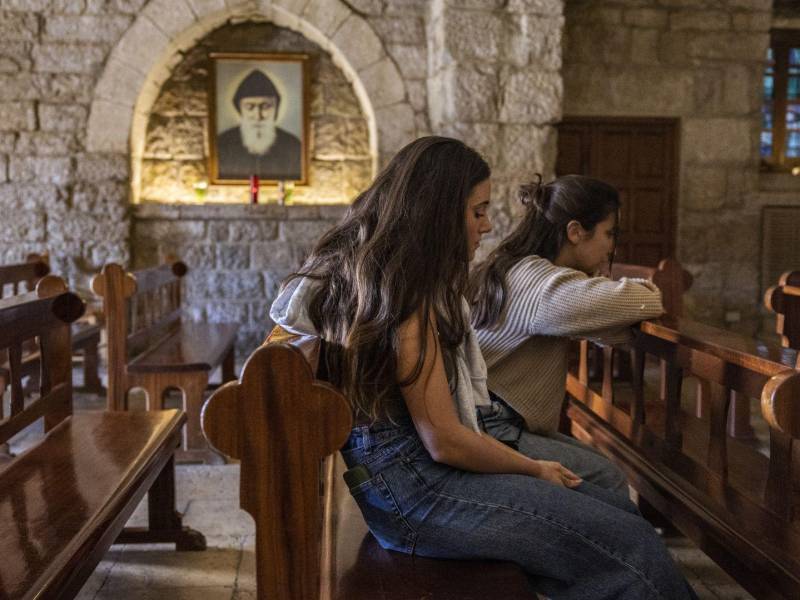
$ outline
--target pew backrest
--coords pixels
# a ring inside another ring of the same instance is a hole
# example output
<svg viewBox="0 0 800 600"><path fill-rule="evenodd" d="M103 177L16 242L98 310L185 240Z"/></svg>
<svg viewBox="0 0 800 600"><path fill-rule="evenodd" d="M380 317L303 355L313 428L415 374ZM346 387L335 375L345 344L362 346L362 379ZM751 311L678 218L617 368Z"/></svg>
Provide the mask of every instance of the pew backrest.
<svg viewBox="0 0 800 600"><path fill-rule="evenodd" d="M683 312L683 294L692 286L693 278L691 274L683 268L677 260L668 258L660 261L656 267L622 263L613 263L611 274L612 279L618 279L623 277L647 279L656 285L662 292L662 301L666 314L675 317L681 317Z"/></svg>
<svg viewBox="0 0 800 600"><path fill-rule="evenodd" d="M49 266L45 256L32 254L28 256L26 261L22 263L4 265L0 265L0 298L17 295L26 292L33 292L38 281L50 272Z"/></svg>
<svg viewBox="0 0 800 600"><path fill-rule="evenodd" d="M332 478L334 454L346 441L352 422L349 405L340 392L327 383L315 379L310 366L300 350L286 343L271 343L258 348L246 362L240 381L227 383L217 390L203 407L202 426L208 440L221 453L241 461L240 506L252 516L256 524L257 587L260 598L281 598L287 600L314 600L329 593L331 550L330 523L323 522L324 508L333 502L331 485L324 485L325 496L320 497L320 481Z"/></svg>
<svg viewBox="0 0 800 600"><path fill-rule="evenodd" d="M8 358L8 382L4 382L4 386L10 388L10 410L8 415L0 421L0 443L6 442L14 435L43 416L47 432L71 414L72 374L71 369L70 324L83 314L84 304L78 296L68 291L63 280L50 274L39 281L35 290L0 300L0 349ZM34 344L40 355L40 388L38 397L26 402L22 384L22 367L23 349Z"/></svg>
<svg viewBox="0 0 800 600"><path fill-rule="evenodd" d="M781 337L782 346L800 351L800 271L789 271L782 274L777 285L769 288L765 293L764 300L766 308L776 314L776 331ZM800 353L798 359L798 367L800 367Z"/></svg>

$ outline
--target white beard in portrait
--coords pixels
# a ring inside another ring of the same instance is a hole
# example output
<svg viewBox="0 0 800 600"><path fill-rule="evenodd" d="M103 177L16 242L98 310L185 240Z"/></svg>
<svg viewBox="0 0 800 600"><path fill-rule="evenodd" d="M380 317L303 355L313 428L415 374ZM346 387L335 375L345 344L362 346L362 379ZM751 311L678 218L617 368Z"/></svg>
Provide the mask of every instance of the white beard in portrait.
<svg viewBox="0 0 800 600"><path fill-rule="evenodd" d="M274 143L276 136L276 125L274 120L270 119L255 119L243 118L240 125L241 136L243 144L251 154L259 155L266 154Z"/></svg>

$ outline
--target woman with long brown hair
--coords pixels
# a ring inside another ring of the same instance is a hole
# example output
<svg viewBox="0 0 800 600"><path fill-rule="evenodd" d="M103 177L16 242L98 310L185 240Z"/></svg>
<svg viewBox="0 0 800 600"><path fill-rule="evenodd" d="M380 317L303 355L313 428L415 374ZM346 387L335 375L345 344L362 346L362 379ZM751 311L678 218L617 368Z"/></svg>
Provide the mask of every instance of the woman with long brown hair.
<svg viewBox="0 0 800 600"><path fill-rule="evenodd" d="M471 274L470 295L473 305L473 322L488 369L488 383L496 408L483 422L489 433L503 439L516 439L521 452L559 461L586 480L627 496L627 483L622 472L594 450L556 431L564 398L569 338L582 337L616 343L631 340L630 325L663 314L660 291L648 281L625 279L616 282L598 274L610 267L616 240L620 202L616 189L600 180L570 174L545 184L540 180L520 187L519 197L526 210L521 222ZM524 430L536 435L521 435Z"/></svg>
<svg viewBox="0 0 800 600"><path fill-rule="evenodd" d="M352 405L356 425L341 452L349 467L344 477L371 530L383 547L405 553L444 558L509 560L518 563L530 574L535 587L553 598L690 598L692 594L652 528L629 503L580 480L561 464L525 456L481 430L478 414L491 405L486 387L486 369L469 322L469 308L464 299L470 262L483 234L491 229L487 214L491 193L489 165L473 150L451 138L425 137L405 146L356 200L342 222L324 235L298 274L289 277L271 311L272 320L296 334L318 335L325 341L321 367L333 383L342 388Z"/></svg>

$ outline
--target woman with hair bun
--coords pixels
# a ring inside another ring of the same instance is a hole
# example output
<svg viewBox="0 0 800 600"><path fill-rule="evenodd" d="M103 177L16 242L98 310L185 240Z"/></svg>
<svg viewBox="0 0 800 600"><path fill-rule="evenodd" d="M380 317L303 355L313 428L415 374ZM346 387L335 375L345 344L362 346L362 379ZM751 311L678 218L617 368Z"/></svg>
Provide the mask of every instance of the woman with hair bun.
<svg viewBox="0 0 800 600"><path fill-rule="evenodd" d="M357 197L343 220L323 236L300 271L286 281L269 314L278 325L294 334L319 336L325 344L319 363L331 382L342 389L351 405L355 425L341 452L348 469L344 478L367 524L383 548L434 558L512 561L527 572L535 589L554 599L683 600L694 596L655 532L627 500L582 481L560 463L522 454L481 428L480 416L492 407L486 387L486 368L472 328L466 299L468 267L482 236L491 229L487 214L491 193L490 170L478 153L455 139L426 136L407 145L393 158L368 189Z"/></svg>
<svg viewBox="0 0 800 600"><path fill-rule="evenodd" d="M574 337L590 338L617 344L631 339L630 325L663 314L660 291L648 281L627 279L614 281L598 274L611 267L618 228L619 196L615 188L601 181L578 175L564 176L544 185L539 174L537 182L520 186L519 199L527 209L520 224L471 274L469 297L472 302L473 325L488 368L488 386L492 393L494 410L484 421L488 431L499 438L515 440L521 452L560 462L585 480L627 496L627 483L623 473L598 452L557 431L564 398L569 340ZM521 435L524 429L537 435Z"/></svg>

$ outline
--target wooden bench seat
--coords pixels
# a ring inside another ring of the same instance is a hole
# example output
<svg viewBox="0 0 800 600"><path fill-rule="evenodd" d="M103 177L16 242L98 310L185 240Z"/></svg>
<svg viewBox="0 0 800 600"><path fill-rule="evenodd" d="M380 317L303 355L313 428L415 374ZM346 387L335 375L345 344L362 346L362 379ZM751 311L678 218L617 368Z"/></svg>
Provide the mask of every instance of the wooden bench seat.
<svg viewBox="0 0 800 600"><path fill-rule="evenodd" d="M638 358L655 365L643 371L647 376L624 382L615 381L604 364L604 381L611 380L611 385L595 385L578 369L567 376L570 424L576 437L599 448L623 469L637 492L757 598L800 598L800 526L795 518L800 512L800 464L796 455L800 426L800 372L782 361L786 354L730 332L682 319L641 323L633 347ZM736 402L750 404L750 398L759 400L766 427L758 439L738 439L730 434L729 419ZM704 406L701 415L694 408Z"/></svg>
<svg viewBox="0 0 800 600"><path fill-rule="evenodd" d="M206 542L201 534L182 526L180 514L175 510L173 454L179 445L185 414L176 410L153 412L89 412L72 415L72 394L69 322L80 316L84 305L78 297L66 291L63 282L51 276L40 281L36 291L0 301L0 346L10 355L10 414L0 421L0 441L4 442L40 418L44 419L46 437L0 468L0 594L3 599L74 598L112 543L175 543L178 550L203 550ZM23 397L19 359L23 344L35 339L39 350L42 373L38 397ZM148 527L124 530L124 525L147 492L148 496Z"/></svg>
<svg viewBox="0 0 800 600"><path fill-rule="evenodd" d="M240 498L242 508L252 515L256 524L257 597L261 600L403 600L422 598L429 600L483 600L490 598L529 600L537 598L528 586L526 575L515 564L489 561L451 561L409 556L382 549L371 535L341 476L345 465L336 453L348 437L352 422L348 402L335 388L314 378L311 367L302 352L289 344L272 342L256 350L248 360L240 381L225 384L208 399L203 412L203 429L210 442L222 453L241 460Z"/></svg>
<svg viewBox="0 0 800 600"><path fill-rule="evenodd" d="M222 363L230 351L230 345L238 330L238 324L212 324L185 322L177 332L143 352L128 363L128 373L156 373L166 371L205 371L209 372Z"/></svg>
<svg viewBox="0 0 800 600"><path fill-rule="evenodd" d="M84 318L72 325L72 353L82 359L83 380L82 391L98 394L105 394L99 375L99 354L98 349L101 337L101 326ZM23 264L0 265L0 297L33 291L38 281L49 273L50 269L46 256L31 253ZM39 369L39 356L32 344L24 349L22 360L23 376L37 378ZM0 353L0 396L8 377L9 366L7 359ZM0 417L4 414L0 405Z"/></svg>
<svg viewBox="0 0 800 600"><path fill-rule="evenodd" d="M176 262L130 273L125 272L120 265L108 264L92 282L92 289L103 300L108 332L108 402L111 409L125 411L128 407L128 394L134 388L141 388L147 393L147 407L151 410L163 409L170 391L176 389L182 393L183 407L187 414L187 424L182 449L178 454L178 460L215 462L220 459L207 445L200 429L200 415L204 392L208 387L210 373L221 365L223 382L235 379L234 348L238 325L195 323L182 320L181 281L188 270L184 263Z"/></svg>

